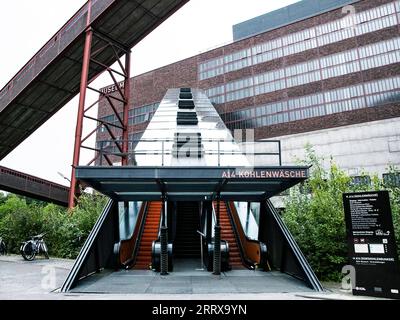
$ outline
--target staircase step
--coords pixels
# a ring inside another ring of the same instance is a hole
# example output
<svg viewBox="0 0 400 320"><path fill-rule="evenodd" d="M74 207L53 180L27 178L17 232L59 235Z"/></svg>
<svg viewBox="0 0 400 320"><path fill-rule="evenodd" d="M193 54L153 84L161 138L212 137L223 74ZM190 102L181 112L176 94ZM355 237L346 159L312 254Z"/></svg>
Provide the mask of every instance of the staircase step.
<svg viewBox="0 0 400 320"><path fill-rule="evenodd" d="M200 257L200 249L199 236L197 232L199 228L199 208L198 203L194 202L182 202L178 203L177 216L176 235L174 243L174 252L175 256L182 257Z"/></svg>

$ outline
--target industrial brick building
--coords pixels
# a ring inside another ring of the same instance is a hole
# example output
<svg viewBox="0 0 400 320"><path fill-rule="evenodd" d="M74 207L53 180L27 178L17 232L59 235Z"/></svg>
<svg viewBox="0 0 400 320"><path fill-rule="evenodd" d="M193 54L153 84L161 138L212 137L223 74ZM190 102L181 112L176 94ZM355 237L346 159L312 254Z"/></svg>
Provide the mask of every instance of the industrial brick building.
<svg viewBox="0 0 400 320"><path fill-rule="evenodd" d="M189 87L204 89L229 129L254 129L256 140L277 139L282 141L283 164L293 164L294 156L301 157L306 143L313 145L317 153L328 156L333 156L340 166L354 176L358 176L365 170L372 173L385 174L388 164L400 165L400 1L386 0L364 0L358 1L334 0L326 1L304 0L290 6L233 26L234 39L232 43L146 73L133 78L131 82L131 97L132 105L129 113L130 139L140 138L168 88ZM98 117L109 124L117 121L106 99L101 99ZM104 127L97 133L97 143L103 147L109 136ZM115 88L104 88L103 92L116 92Z"/></svg>

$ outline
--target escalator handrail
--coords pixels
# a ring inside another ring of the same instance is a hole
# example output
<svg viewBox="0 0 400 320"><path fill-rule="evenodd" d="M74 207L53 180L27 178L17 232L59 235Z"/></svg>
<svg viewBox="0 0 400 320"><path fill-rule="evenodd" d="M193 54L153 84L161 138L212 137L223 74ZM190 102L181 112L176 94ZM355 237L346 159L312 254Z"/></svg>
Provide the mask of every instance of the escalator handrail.
<svg viewBox="0 0 400 320"><path fill-rule="evenodd" d="M214 224L215 227L216 224L216 214L214 206L214 204L212 201L212 216Z"/></svg>
<svg viewBox="0 0 400 320"><path fill-rule="evenodd" d="M126 267L130 265L134 260L135 254L136 253L139 241L138 240L141 236L141 232L143 228L144 222L145 220L146 222L148 207L148 202L144 202L141 207L136 225L135 226L133 233L130 239L122 240L120 242L120 247L121 249L123 243L131 241L136 238L134 246L132 252L131 256L128 260L123 262L121 260L121 264Z"/></svg>
<svg viewBox="0 0 400 320"><path fill-rule="evenodd" d="M235 239L238 239L238 242L239 250L242 260L248 268L255 268L255 263L250 260L246 255L244 251L244 245L242 241L242 238L240 237L238 228L240 228L240 230L245 239L245 240L259 244L259 241L250 239L247 237L241 225L241 223L238 227L237 224L233 216L229 201L225 205L227 209L229 218L231 222L235 235Z"/></svg>
<svg viewBox="0 0 400 320"><path fill-rule="evenodd" d="M161 232L161 228L163 224L163 217L164 219L162 212L163 214L163 208L164 204L163 201L160 209L160 219L158 228L158 232L157 241L160 241Z"/></svg>

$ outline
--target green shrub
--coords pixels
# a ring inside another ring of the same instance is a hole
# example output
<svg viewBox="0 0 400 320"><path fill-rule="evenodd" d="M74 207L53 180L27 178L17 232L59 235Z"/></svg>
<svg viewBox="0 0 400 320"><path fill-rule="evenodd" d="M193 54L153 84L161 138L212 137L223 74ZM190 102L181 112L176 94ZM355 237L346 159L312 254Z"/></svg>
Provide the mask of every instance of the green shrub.
<svg viewBox="0 0 400 320"><path fill-rule="evenodd" d="M8 196L2 204L0 202L0 234L4 239L7 245L9 253L19 253L20 243L28 239L29 237L43 232L46 233L45 240L49 250L50 255L63 258L75 258L86 239L106 202L106 198L102 196L85 194L80 199L78 206L70 213L64 208L51 204L46 205L32 201L28 203L24 198L13 195Z"/></svg>
<svg viewBox="0 0 400 320"><path fill-rule="evenodd" d="M352 179L331 160L329 170L324 170L322 163L324 159L317 156L310 146L306 146L306 158L301 164L311 166L310 178L305 182L304 186L293 187L285 201L285 211L283 215L283 219L304 253L320 280L331 280L336 281L340 279L342 266L347 264L347 245L342 196L343 192L352 192L389 189L390 193L397 244L399 245L400 234L399 223L399 188L384 185L383 181L374 176L371 184L355 185L351 183ZM309 190L307 194L301 191L305 189ZM396 172L395 168L391 168L392 173Z"/></svg>

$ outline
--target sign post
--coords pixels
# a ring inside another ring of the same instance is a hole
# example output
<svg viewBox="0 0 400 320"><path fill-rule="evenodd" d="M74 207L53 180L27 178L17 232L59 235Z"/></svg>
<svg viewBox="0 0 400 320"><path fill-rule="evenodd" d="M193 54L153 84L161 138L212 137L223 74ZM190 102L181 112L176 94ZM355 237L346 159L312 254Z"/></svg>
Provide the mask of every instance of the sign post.
<svg viewBox="0 0 400 320"><path fill-rule="evenodd" d="M386 191L379 191L375 192L349 193L343 194L343 198L350 263L355 269L355 281L352 285L354 295L361 295L383 297L400 299L400 271L389 198L389 193Z"/></svg>

